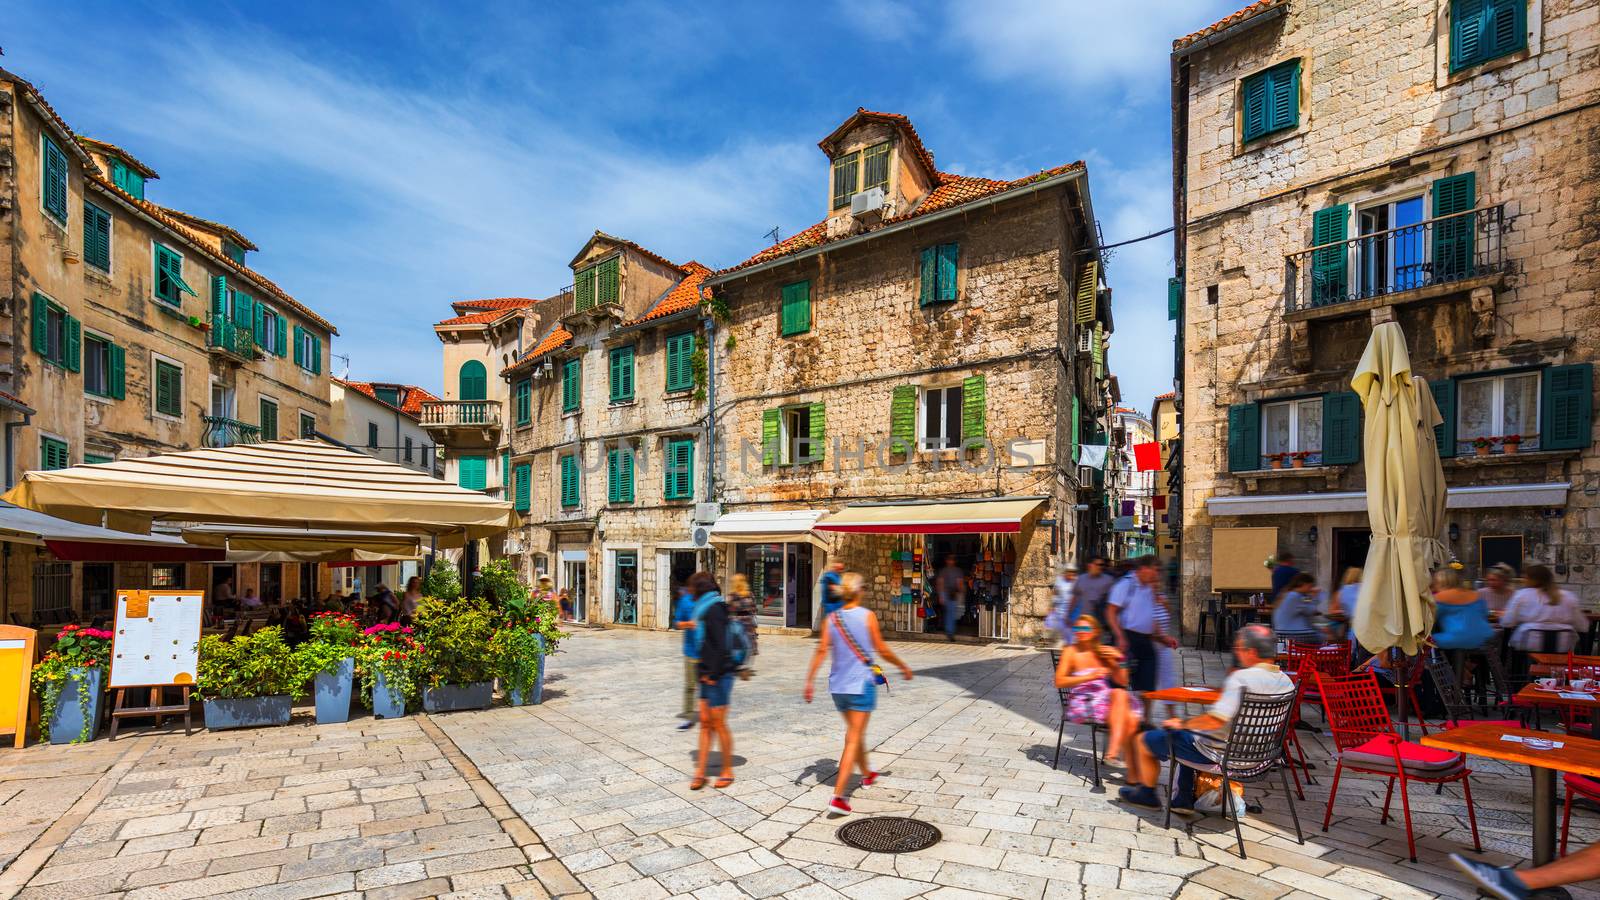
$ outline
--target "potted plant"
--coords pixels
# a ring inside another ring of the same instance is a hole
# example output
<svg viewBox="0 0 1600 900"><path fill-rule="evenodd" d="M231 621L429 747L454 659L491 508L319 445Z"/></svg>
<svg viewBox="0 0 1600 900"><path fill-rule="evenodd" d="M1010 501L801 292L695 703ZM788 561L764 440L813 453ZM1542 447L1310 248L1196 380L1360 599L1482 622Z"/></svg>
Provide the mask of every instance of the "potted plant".
<svg viewBox="0 0 1600 900"><path fill-rule="evenodd" d="M406 715L408 702L414 702L418 694L417 672L425 648L414 636L414 628L396 623L379 623L366 628L362 633L364 641L359 662L365 688L362 694L363 700L369 704L375 718L396 718Z"/></svg>
<svg viewBox="0 0 1600 900"><path fill-rule="evenodd" d="M205 727L212 730L288 724L292 699L303 696L306 677L298 666L295 654L284 641L280 626L268 626L250 634L228 640L219 635L205 635L199 642L197 694L204 702Z"/></svg>
<svg viewBox="0 0 1600 900"><path fill-rule="evenodd" d="M1476 457L1486 457L1495 443L1495 438L1486 436L1480 436L1473 439L1471 443L1474 449Z"/></svg>
<svg viewBox="0 0 1600 900"><path fill-rule="evenodd" d="M47 723L50 744L75 743L92 740L98 733L103 687L110 661L113 632L68 623L60 632L54 645L32 670L32 684L41 701L41 722Z"/></svg>
<svg viewBox="0 0 1600 900"><path fill-rule="evenodd" d="M318 724L348 722L353 694L355 658L360 642L360 625L354 616L339 612L325 612L314 615L309 630L311 638L294 650L301 671L313 676L314 683L313 694Z"/></svg>
<svg viewBox="0 0 1600 900"><path fill-rule="evenodd" d="M1522 437L1520 434L1509 434L1499 438L1504 453L1509 455L1519 453Z"/></svg>
<svg viewBox="0 0 1600 900"><path fill-rule="evenodd" d="M1297 469L1304 468L1308 459L1311 454L1309 451L1299 451L1289 454L1292 463L1292 467Z"/></svg>
<svg viewBox="0 0 1600 900"><path fill-rule="evenodd" d="M1279 469L1283 468L1283 462L1287 454L1283 453L1274 453L1270 454L1265 454L1262 458L1268 460L1272 469Z"/></svg>
<svg viewBox="0 0 1600 900"><path fill-rule="evenodd" d="M203 330L210 328L209 324L198 316L191 315L187 317L187 323L192 327Z"/></svg>
<svg viewBox="0 0 1600 900"><path fill-rule="evenodd" d="M493 673L488 656L488 648L495 629L488 605L481 597L471 597L451 601L426 597L419 605L416 617L417 629L428 650L422 656L420 667L423 677L422 701L424 710L431 713L457 710L485 708L491 705L493 696Z"/></svg>
<svg viewBox="0 0 1600 900"><path fill-rule="evenodd" d="M565 635L558 628L559 610L555 602L547 595L532 596L509 561L500 559L484 567L480 573L485 592L499 603L504 616L497 625L488 647L490 666L508 703L514 706L541 703L545 657Z"/></svg>

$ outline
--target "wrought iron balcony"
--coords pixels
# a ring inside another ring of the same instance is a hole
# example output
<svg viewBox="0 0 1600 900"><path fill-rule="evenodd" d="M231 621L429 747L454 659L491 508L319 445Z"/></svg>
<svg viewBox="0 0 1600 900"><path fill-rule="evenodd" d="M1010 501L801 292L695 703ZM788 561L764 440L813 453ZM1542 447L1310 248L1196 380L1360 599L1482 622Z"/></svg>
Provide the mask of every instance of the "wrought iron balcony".
<svg viewBox="0 0 1600 900"><path fill-rule="evenodd" d="M497 401L483 400L457 401L432 401L423 403L421 424L425 427L451 428L455 427L470 428L496 429L501 426L501 404Z"/></svg>
<svg viewBox="0 0 1600 900"><path fill-rule="evenodd" d="M261 427L225 417L208 415L202 417L204 427L203 446L210 448L224 448L244 444L252 444L261 442Z"/></svg>
<svg viewBox="0 0 1600 900"><path fill-rule="evenodd" d="M256 355L256 346L252 329L240 326L231 321L213 317L210 321L210 334L208 349L237 357L244 360L254 360Z"/></svg>
<svg viewBox="0 0 1600 900"><path fill-rule="evenodd" d="M1508 229L1503 206L1497 205L1436 218L1316 246L1286 256L1285 287L1285 312L1315 309L1451 284L1502 273L1506 267L1504 236Z"/></svg>

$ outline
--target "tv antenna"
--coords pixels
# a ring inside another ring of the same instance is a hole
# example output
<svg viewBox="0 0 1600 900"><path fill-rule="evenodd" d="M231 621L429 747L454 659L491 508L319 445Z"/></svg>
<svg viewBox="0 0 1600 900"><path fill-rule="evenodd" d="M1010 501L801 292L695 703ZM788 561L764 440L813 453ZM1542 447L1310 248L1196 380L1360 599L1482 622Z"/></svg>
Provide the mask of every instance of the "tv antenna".
<svg viewBox="0 0 1600 900"><path fill-rule="evenodd" d="M780 241L780 226L775 226L763 235L768 237L774 245Z"/></svg>

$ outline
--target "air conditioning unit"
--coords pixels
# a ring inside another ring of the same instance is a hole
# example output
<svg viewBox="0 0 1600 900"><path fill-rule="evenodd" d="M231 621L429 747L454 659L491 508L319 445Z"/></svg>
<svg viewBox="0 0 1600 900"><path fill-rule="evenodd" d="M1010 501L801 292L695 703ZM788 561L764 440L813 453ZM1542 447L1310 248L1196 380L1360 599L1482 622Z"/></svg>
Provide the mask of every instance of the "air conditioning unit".
<svg viewBox="0 0 1600 900"><path fill-rule="evenodd" d="M877 187L854 194L851 199L851 216L860 220L874 220L882 216L886 201L886 192L882 189Z"/></svg>
<svg viewBox="0 0 1600 900"><path fill-rule="evenodd" d="M1094 474L1097 470L1092 466L1078 466L1078 481L1080 485L1091 485L1093 482Z"/></svg>
<svg viewBox="0 0 1600 900"><path fill-rule="evenodd" d="M708 525L714 523L720 514L720 507L718 503L713 502L695 503L693 521L700 525Z"/></svg>
<svg viewBox="0 0 1600 900"><path fill-rule="evenodd" d="M709 527L702 525L696 525L691 530L690 541L694 548L705 548L710 544L709 537L710 532Z"/></svg>

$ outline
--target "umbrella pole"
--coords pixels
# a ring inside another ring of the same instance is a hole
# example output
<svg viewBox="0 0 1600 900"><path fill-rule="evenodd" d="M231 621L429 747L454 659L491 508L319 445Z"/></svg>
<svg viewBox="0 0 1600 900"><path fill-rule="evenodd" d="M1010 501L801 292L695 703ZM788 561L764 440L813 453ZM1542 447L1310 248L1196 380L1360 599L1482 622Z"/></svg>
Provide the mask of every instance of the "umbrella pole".
<svg viewBox="0 0 1600 900"><path fill-rule="evenodd" d="M1403 740L1409 741L1409 719L1407 715L1406 703L1409 692L1406 679L1400 665L1401 661L1409 661L1396 648L1389 648L1391 670L1395 675L1398 714L1401 724Z"/></svg>

